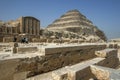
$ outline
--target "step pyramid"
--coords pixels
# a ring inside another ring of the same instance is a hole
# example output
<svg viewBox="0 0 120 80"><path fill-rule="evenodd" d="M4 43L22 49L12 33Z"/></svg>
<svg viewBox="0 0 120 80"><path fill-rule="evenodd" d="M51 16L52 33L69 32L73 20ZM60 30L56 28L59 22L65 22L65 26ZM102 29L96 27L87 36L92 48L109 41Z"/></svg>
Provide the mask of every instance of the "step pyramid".
<svg viewBox="0 0 120 80"><path fill-rule="evenodd" d="M82 14L77 10L71 10L69 11L64 14L58 19L55 20L52 24L48 25L47 29L51 31L58 31L58 32L62 31L66 31L75 33L83 37L87 37L86 38L89 36L90 38L91 36L95 38L97 38L97 40L101 40L106 41L106 37L104 33L93 24L91 20L90 22L90 20L86 18L87 17Z"/></svg>

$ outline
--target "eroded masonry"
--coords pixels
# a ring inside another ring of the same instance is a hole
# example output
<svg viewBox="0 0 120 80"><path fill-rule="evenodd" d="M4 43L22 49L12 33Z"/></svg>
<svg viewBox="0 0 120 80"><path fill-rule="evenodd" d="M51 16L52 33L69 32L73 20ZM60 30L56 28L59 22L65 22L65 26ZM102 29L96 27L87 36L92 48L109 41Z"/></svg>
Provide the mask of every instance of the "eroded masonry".
<svg viewBox="0 0 120 80"><path fill-rule="evenodd" d="M35 18L30 16L25 16L27 17L21 17L14 21L13 20L6 22L1 22L0 29L0 35L1 33L0 38L0 42L12 42L14 37L17 37L18 38L17 42L18 40L20 43L20 38L23 36L25 36L29 38L31 42L31 38L37 38L35 37L39 38L40 34L39 36L40 30L40 21L39 20Z"/></svg>
<svg viewBox="0 0 120 80"><path fill-rule="evenodd" d="M112 79L115 80L120 78L119 74L120 72L120 71L116 69L119 69L119 53L118 55L119 46L118 44L112 43L106 44L108 43L95 43L71 44L57 44L43 43L45 44L38 43L34 43L24 44L18 43L19 46L16 47L13 45L17 43L4 43L0 45L0 80L82 80L92 80L96 79L101 80L108 80ZM14 54L14 48L16 52Z"/></svg>
<svg viewBox="0 0 120 80"><path fill-rule="evenodd" d="M114 39L110 42L106 42L107 39L104 33L100 30L89 20L77 10L70 10L52 23L47 28L43 29L40 28L40 22L39 20L35 18L30 16L22 17L15 21L4 22L0 21L0 75L0 80L119 80L120 78L120 70L119 72L120 66L120 54L119 56L120 49L120 45L119 40ZM21 39L23 39L24 38L28 38L28 43L21 43ZM14 38L16 38L17 39L13 42Z"/></svg>

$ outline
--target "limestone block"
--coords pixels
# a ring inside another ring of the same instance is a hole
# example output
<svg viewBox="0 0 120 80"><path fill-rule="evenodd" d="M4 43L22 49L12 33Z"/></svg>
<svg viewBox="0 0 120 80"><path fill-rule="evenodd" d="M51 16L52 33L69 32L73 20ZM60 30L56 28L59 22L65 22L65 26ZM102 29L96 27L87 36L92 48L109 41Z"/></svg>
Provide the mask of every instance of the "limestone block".
<svg viewBox="0 0 120 80"><path fill-rule="evenodd" d="M92 74L94 74L96 76L97 80L119 80L120 78L120 71L118 70L117 70L110 68L100 66L92 65L90 66Z"/></svg>
<svg viewBox="0 0 120 80"><path fill-rule="evenodd" d="M54 71L52 71L52 76L54 80L68 80L67 73L67 69L66 68L62 68Z"/></svg>
<svg viewBox="0 0 120 80"><path fill-rule="evenodd" d="M109 57L97 63L97 65L107 67L112 68L116 68L119 64L119 58L113 57Z"/></svg>
<svg viewBox="0 0 120 80"><path fill-rule="evenodd" d="M69 67L68 72L68 79L71 80L83 80L81 79L86 80L87 80L92 76L90 76L87 74L90 73L89 66L93 64L95 64L99 62L105 58L94 58L94 59L83 62L77 64ZM87 77L88 75L89 77ZM89 78L87 79L85 78Z"/></svg>
<svg viewBox="0 0 120 80"><path fill-rule="evenodd" d="M118 57L118 53L117 49L103 49L105 50L96 51L95 54L96 55L99 57L107 58L108 57L112 57L113 56L117 58Z"/></svg>
<svg viewBox="0 0 120 80"><path fill-rule="evenodd" d="M21 72L14 74L14 76L13 80L25 80L27 78L27 74L30 72Z"/></svg>
<svg viewBox="0 0 120 80"><path fill-rule="evenodd" d="M13 79L14 73L16 73L16 67L18 66L19 60L20 59L12 59L10 60L6 60L0 61L0 80L15 80Z"/></svg>
<svg viewBox="0 0 120 80"><path fill-rule="evenodd" d="M23 53L21 54L26 53L34 53L38 51L38 48L36 47L17 47L16 50L17 48L17 53Z"/></svg>
<svg viewBox="0 0 120 80"><path fill-rule="evenodd" d="M82 49L84 50L88 50L88 49L92 50L93 54L96 50L101 50L106 48L106 45L104 44L99 44L101 45L95 44L91 44L93 45L76 45L68 46L54 47L49 47L47 48L46 46L45 51L45 55L48 55L56 53L58 53L62 52L60 53L64 52L68 52L69 50L69 52L74 51L78 51Z"/></svg>
<svg viewBox="0 0 120 80"><path fill-rule="evenodd" d="M24 80L55 80L53 79L51 74L53 73L49 72L47 73L45 73L34 76L31 77Z"/></svg>
<svg viewBox="0 0 120 80"><path fill-rule="evenodd" d="M110 78L110 76L109 72L105 70L99 69L97 67L91 66L91 72L96 76L98 80L110 80L109 76Z"/></svg>

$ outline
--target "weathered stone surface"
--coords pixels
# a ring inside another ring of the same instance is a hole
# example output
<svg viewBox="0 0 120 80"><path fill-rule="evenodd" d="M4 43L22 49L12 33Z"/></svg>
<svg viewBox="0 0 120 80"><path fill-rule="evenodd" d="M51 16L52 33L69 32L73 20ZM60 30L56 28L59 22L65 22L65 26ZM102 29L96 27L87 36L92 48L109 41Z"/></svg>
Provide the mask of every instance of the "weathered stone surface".
<svg viewBox="0 0 120 80"><path fill-rule="evenodd" d="M11 64L8 63L10 62L6 62L5 64L0 64L0 70L2 72L3 72L5 71L3 70L5 69L1 68L1 65L4 66L11 65L11 68L5 67L4 68L7 69L5 72L8 70L8 73L10 70L11 74L7 75L4 75L4 77L0 77L4 80L9 80L5 78L9 77L7 78L11 77L11 79L10 80L14 79L13 78L13 74L14 72L17 77L19 74L19 73L24 72L29 72L26 76L27 77L31 77L35 75L43 73L61 68L66 66L75 64L86 60L91 59L95 57L96 57L94 53L95 53L96 50L100 50L106 48L106 45L104 44L98 44L96 45L89 45L75 46L55 47L51 48L47 47L44 49L46 50L45 53L46 55L41 56L39 57L40 56L35 57L35 56L30 58L28 57L29 58L22 57L24 58L20 57L20 58L16 56L16 58L19 60L14 64L12 64L13 60L12 62L11 58L7 61L10 61L11 63ZM18 55L18 56L21 54L15 54L13 55ZM6 61L4 60L3 60L3 63ZM20 73L21 76L25 76L25 75L21 75ZM3 73L3 75L4 74L6 73Z"/></svg>
<svg viewBox="0 0 120 80"><path fill-rule="evenodd" d="M98 63L97 64L97 65L105 67L116 68L119 64L119 58L111 57L106 58L105 60L101 61Z"/></svg>
<svg viewBox="0 0 120 80"><path fill-rule="evenodd" d="M22 53L20 54L29 53L34 53L38 51L38 48L36 47L17 47L16 49L16 53Z"/></svg>
<svg viewBox="0 0 120 80"><path fill-rule="evenodd" d="M75 45L75 46L73 45L72 46L61 46L60 47L58 46L58 47L47 47L44 49L45 55L54 54L54 53L62 53L62 52L68 52L69 51L69 52L72 52L73 51L74 52L74 51L78 51L78 53L87 52L87 53L94 53L96 50L101 50L106 48L106 44L86 44L86 45ZM92 51L92 52L89 52L89 51ZM86 54L89 55L89 54ZM87 51L88 51L88 52ZM87 56L86 56L87 57Z"/></svg>
<svg viewBox="0 0 120 80"><path fill-rule="evenodd" d="M26 80L54 80L52 77L52 76L51 72L47 72L49 73L46 73L35 76L25 79Z"/></svg>
<svg viewBox="0 0 120 80"><path fill-rule="evenodd" d="M120 72L119 70L117 70L105 67L93 65L90 66L92 72L96 77L98 80L119 80L120 78L120 74L119 76Z"/></svg>
<svg viewBox="0 0 120 80"><path fill-rule="evenodd" d="M40 80L38 79L43 80L108 80L112 79L115 80L119 79L119 74L120 72L113 69L101 67L94 65L92 64L96 64L104 60L107 60L104 58L96 58L89 60L73 65L65 67L52 71L48 72L49 73L39 74L36 76L31 77L26 79L27 80Z"/></svg>
<svg viewBox="0 0 120 80"><path fill-rule="evenodd" d="M84 62L82 62L78 64L74 65L67 69L69 69L68 72L69 70L68 75L69 80L87 80L92 77L94 77L94 76L89 74L91 73L89 67L90 65L98 63L98 62L103 60L105 58L95 58Z"/></svg>
<svg viewBox="0 0 120 80"><path fill-rule="evenodd" d="M108 57L113 57L117 58L118 56L118 50L116 49L103 49L105 50L97 51L94 53L99 57L107 58Z"/></svg>
<svg viewBox="0 0 120 80"><path fill-rule="evenodd" d="M66 67L53 71L52 72L52 76L54 80L68 80L68 74L67 67Z"/></svg>
<svg viewBox="0 0 120 80"><path fill-rule="evenodd" d="M40 80L38 79L43 80L81 80L79 79L87 80L92 77L93 79L94 75L92 75L89 67L91 64L94 64L104 59L105 58L95 58L91 60L89 60L84 62L69 66L64 67L53 71L47 72L49 73L40 74L36 76L25 79L28 80ZM75 79L71 78L71 76L72 75L73 75ZM71 72L74 72L72 73L71 74L70 76L70 71Z"/></svg>
<svg viewBox="0 0 120 80"><path fill-rule="evenodd" d="M96 76L98 80L110 80L110 79L109 76L110 78L110 73L108 71L101 69L96 68L98 67L91 66L91 72Z"/></svg>
<svg viewBox="0 0 120 80"><path fill-rule="evenodd" d="M13 80L25 80L27 78L27 74L30 72L22 72L18 73L15 73L13 77Z"/></svg>
<svg viewBox="0 0 120 80"><path fill-rule="evenodd" d="M16 67L18 66L19 60L17 59L11 59L13 60L8 60L0 61L0 80L14 80L13 77L14 77L14 73L16 73Z"/></svg>

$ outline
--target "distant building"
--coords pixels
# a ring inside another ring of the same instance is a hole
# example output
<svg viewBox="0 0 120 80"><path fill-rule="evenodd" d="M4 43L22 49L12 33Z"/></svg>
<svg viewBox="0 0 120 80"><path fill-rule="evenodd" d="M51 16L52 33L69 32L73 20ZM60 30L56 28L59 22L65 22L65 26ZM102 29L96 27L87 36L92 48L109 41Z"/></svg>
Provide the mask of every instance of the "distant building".
<svg viewBox="0 0 120 80"><path fill-rule="evenodd" d="M40 29L40 21L37 19L33 17L30 17L26 16L28 17L23 17L19 18L20 23L19 26L19 32L20 34L25 33L23 34L35 35L33 36L38 35L39 35L40 31L39 33Z"/></svg>
<svg viewBox="0 0 120 80"><path fill-rule="evenodd" d="M0 42L1 40L2 42L5 37L9 37L18 36L18 37L22 35L30 36L28 37L30 38L35 37L39 37L40 36L39 32L40 34L40 21L39 20L35 18L30 16L25 16L27 17L21 17L15 21L12 20L4 23L1 21L0 28Z"/></svg>

